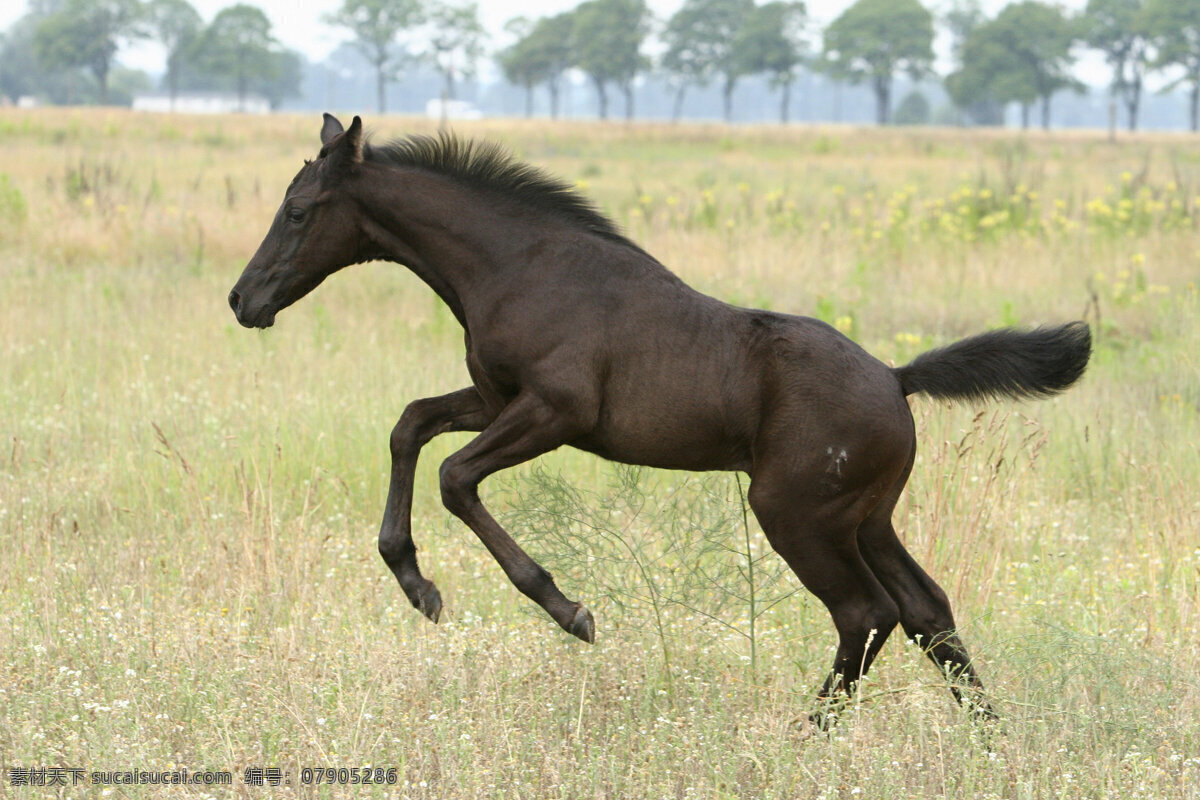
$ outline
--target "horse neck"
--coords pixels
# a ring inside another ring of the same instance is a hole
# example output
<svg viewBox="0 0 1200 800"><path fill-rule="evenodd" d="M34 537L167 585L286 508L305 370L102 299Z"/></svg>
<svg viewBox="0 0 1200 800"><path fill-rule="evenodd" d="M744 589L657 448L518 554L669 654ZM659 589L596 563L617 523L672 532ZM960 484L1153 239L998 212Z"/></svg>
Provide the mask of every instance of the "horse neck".
<svg viewBox="0 0 1200 800"><path fill-rule="evenodd" d="M386 258L407 266L436 292L465 327L466 308L478 296L478 287L505 263L514 263L502 250L513 246L514 240L521 239L519 226L507 226L488 198L441 176L420 171L370 164L356 188L364 215L364 230Z"/></svg>

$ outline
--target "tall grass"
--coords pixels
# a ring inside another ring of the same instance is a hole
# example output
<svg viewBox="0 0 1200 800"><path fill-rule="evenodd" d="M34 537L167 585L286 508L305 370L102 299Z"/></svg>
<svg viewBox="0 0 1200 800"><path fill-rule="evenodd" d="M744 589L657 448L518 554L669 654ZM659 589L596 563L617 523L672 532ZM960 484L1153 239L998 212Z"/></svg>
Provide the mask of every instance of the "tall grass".
<svg viewBox="0 0 1200 800"><path fill-rule="evenodd" d="M245 767L367 766L396 767L399 782L364 793L400 797L1181 797L1198 795L1200 531L1200 247L1196 219L1200 164L1191 138L1143 135L1114 146L1097 136L990 133L483 122L463 132L493 137L584 188L641 243L695 286L730 301L822 316L889 361L989 326L1089 318L1097 333L1095 360L1082 384L1051 402L957 409L914 398L921 450L896 521L911 550L952 595L959 623L1004 721L987 740L952 703L937 672L897 635L889 641L854 707L831 736L805 739L799 730L836 645L827 613L775 559L741 507L733 477L622 470L575 451L555 453L485 484L485 500L556 574L566 593L596 606L600 640L591 648L571 640L513 590L485 550L439 506L435 467L470 435L450 434L428 445L419 469L413 521L423 569L438 582L448 606L436 628L411 609L374 550L388 470L387 433L408 400L466 386L460 330L429 291L399 266L371 264L339 274L261 333L239 329L223 300L303 158L314 155L319 121L308 117L182 119L97 111L0 111L6 158L0 172L0 412L4 435L0 464L0 760L4 766L232 770L239 784ZM379 137L428 129L422 120L377 120ZM176 789L179 796L243 796L261 789ZM347 791L314 786L305 796L342 796ZM130 786L127 796L174 796Z"/></svg>

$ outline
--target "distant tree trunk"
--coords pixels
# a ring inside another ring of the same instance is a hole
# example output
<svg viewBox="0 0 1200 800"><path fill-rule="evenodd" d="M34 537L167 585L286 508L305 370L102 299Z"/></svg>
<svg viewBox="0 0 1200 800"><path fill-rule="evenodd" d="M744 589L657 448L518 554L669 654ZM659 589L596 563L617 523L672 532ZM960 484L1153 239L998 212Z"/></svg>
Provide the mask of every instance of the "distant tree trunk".
<svg viewBox="0 0 1200 800"><path fill-rule="evenodd" d="M1108 138L1110 142L1115 141L1118 124L1118 108L1126 93L1125 80L1125 68L1126 62L1124 54L1115 57L1116 61L1111 64L1113 72L1112 81L1109 88L1108 107Z"/></svg>
<svg viewBox="0 0 1200 800"><path fill-rule="evenodd" d="M789 122L790 101L791 91L791 85L792 81L789 80L781 84L780 124L785 124Z"/></svg>
<svg viewBox="0 0 1200 800"><path fill-rule="evenodd" d="M166 81L169 97L169 110L174 112L178 93L178 60L176 56L169 56L167 60L166 68Z"/></svg>
<svg viewBox="0 0 1200 800"><path fill-rule="evenodd" d="M634 93L632 81L624 83L620 85L625 99L625 117L628 122L634 118Z"/></svg>
<svg viewBox="0 0 1200 800"><path fill-rule="evenodd" d="M101 64L97 64L94 69L94 73L99 85L100 96L99 94L100 105L104 106L108 104L108 85L109 65L107 61Z"/></svg>
<svg viewBox="0 0 1200 800"><path fill-rule="evenodd" d="M533 82L527 80L525 83L525 114L526 118L531 118L533 114Z"/></svg>
<svg viewBox="0 0 1200 800"><path fill-rule="evenodd" d="M1116 141L1117 115L1116 83L1110 89L1108 108L1108 138L1110 142Z"/></svg>
<svg viewBox="0 0 1200 800"><path fill-rule="evenodd" d="M1041 99L1041 123L1043 130L1049 131L1050 127L1050 118L1051 98L1051 94L1046 94Z"/></svg>
<svg viewBox="0 0 1200 800"><path fill-rule="evenodd" d="M560 89L558 76L557 76L546 82L550 97L550 111L552 119L557 119L559 114L559 103Z"/></svg>
<svg viewBox="0 0 1200 800"><path fill-rule="evenodd" d="M239 51L237 62L237 69L236 88L238 100L237 112L245 112L245 99L248 81L242 55Z"/></svg>
<svg viewBox="0 0 1200 800"><path fill-rule="evenodd" d="M737 78L727 75L723 87L723 108L724 120L728 123L732 122L733 118L733 107L732 100Z"/></svg>
<svg viewBox="0 0 1200 800"><path fill-rule="evenodd" d="M1190 95L1190 131L1195 132L1200 131L1200 75L1193 83Z"/></svg>
<svg viewBox="0 0 1200 800"><path fill-rule="evenodd" d="M1125 98L1125 102L1128 119L1128 130L1132 132L1137 130L1141 96L1142 90L1142 81L1140 76L1136 76L1132 82L1126 87Z"/></svg>
<svg viewBox="0 0 1200 800"><path fill-rule="evenodd" d="M598 115L600 120L606 120L608 115L608 101L605 83L606 82L593 74L592 79L596 89L598 106Z"/></svg>
<svg viewBox="0 0 1200 800"><path fill-rule="evenodd" d="M675 91L672 112L672 122L679 122L681 118L684 98L687 87L687 83L681 83Z"/></svg>
<svg viewBox="0 0 1200 800"><path fill-rule="evenodd" d="M890 114L891 75L879 75L874 78L874 86L876 97L877 108L876 118L877 124L882 126L889 124Z"/></svg>
<svg viewBox="0 0 1200 800"><path fill-rule="evenodd" d="M1021 114L1021 126L1022 130L1026 130L1029 128L1031 113L1031 103L1020 102Z"/></svg>
<svg viewBox="0 0 1200 800"><path fill-rule="evenodd" d="M386 113L386 86L385 61L381 59L377 59L375 63L376 73L377 111L381 114Z"/></svg>

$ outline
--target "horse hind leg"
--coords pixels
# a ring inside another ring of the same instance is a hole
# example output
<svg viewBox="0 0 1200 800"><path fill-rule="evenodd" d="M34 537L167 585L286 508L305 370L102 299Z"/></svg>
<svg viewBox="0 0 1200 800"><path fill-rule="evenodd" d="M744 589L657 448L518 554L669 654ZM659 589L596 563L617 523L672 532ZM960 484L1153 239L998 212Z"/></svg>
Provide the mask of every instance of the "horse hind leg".
<svg viewBox="0 0 1200 800"><path fill-rule="evenodd" d="M594 642L595 628L592 613L580 603L567 599L556 585L551 575L524 551L484 507L478 495L478 486L488 475L531 459L557 447L577 434L576 427L568 415L557 412L552 406L531 394L523 394L510 403L481 434L443 463L440 471L443 504L473 531L497 561L516 588L539 605L566 631L589 643Z"/></svg>
<svg viewBox="0 0 1200 800"><path fill-rule="evenodd" d="M822 708L809 717L818 728L825 729L831 720L828 709L837 703L838 695L850 696L900 618L900 609L860 555L855 536L861 519L863 499L851 497L815 498L805 490L813 485L815 476L777 474L756 469L749 492L749 501L772 547L783 557L807 589L819 598L831 614L840 639L831 672L818 693Z"/></svg>
<svg viewBox="0 0 1200 800"><path fill-rule="evenodd" d="M947 595L910 555L899 539L890 520L893 502L881 505L860 527L858 535L859 548L869 566L899 607L901 625L907 636L918 644L949 680L951 690L958 702L982 719L996 719L997 715L985 697L983 687L966 648L957 633L954 619Z"/></svg>

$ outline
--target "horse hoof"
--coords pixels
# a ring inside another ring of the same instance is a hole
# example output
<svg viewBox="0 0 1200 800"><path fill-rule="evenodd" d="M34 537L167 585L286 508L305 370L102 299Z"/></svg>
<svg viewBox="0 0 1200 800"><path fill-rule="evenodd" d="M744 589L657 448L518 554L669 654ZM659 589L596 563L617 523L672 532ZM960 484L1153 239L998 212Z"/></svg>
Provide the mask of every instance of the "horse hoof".
<svg viewBox="0 0 1200 800"><path fill-rule="evenodd" d="M584 641L590 644L594 643L595 639L595 625L593 616L589 610L584 606L580 605L568 629L569 632Z"/></svg>
<svg viewBox="0 0 1200 800"><path fill-rule="evenodd" d="M808 720L813 734L820 734L831 735L839 720L839 711L845 707L845 701L838 701L826 698L820 707L809 714Z"/></svg>
<svg viewBox="0 0 1200 800"><path fill-rule="evenodd" d="M422 614L435 624L438 622L443 605L439 592L435 586L431 583L426 591L421 594L419 601L418 607Z"/></svg>
<svg viewBox="0 0 1200 800"><path fill-rule="evenodd" d="M837 717L836 713L819 712L811 713L808 719L810 730L812 735L823 734L831 734L833 729L837 722Z"/></svg>

